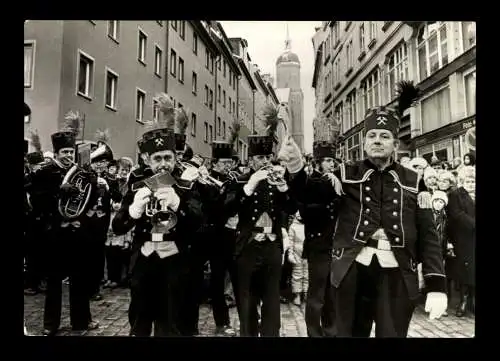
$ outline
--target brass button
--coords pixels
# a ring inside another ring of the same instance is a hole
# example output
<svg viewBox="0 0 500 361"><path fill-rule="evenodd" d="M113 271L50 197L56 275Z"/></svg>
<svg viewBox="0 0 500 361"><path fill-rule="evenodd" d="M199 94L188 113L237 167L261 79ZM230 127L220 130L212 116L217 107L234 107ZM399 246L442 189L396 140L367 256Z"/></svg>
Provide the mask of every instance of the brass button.
<svg viewBox="0 0 500 361"><path fill-rule="evenodd" d="M321 233L318 233L317 236L321 236Z"/></svg>
<svg viewBox="0 0 500 361"><path fill-rule="evenodd" d="M271 189L272 189L272 186L270 184L268 188Z"/></svg>
<svg viewBox="0 0 500 361"><path fill-rule="evenodd" d="M370 209L368 208L366 208L365 212L368 213L370 212Z"/></svg>
<svg viewBox="0 0 500 361"><path fill-rule="evenodd" d="M400 242L400 238L398 237L396 237L395 240L395 242L399 243Z"/></svg>
<svg viewBox="0 0 500 361"><path fill-rule="evenodd" d="M370 202L371 198L370 197L366 197L365 200L368 202Z"/></svg>
<svg viewBox="0 0 500 361"><path fill-rule="evenodd" d="M359 232L359 236L363 237L364 236L364 232Z"/></svg>
<svg viewBox="0 0 500 361"><path fill-rule="evenodd" d="M393 229L396 230L398 229L398 226L397 225L393 225Z"/></svg>
<svg viewBox="0 0 500 361"><path fill-rule="evenodd" d="M395 210L392 214L394 214L392 215L396 217L398 214Z"/></svg>
<svg viewBox="0 0 500 361"><path fill-rule="evenodd" d="M252 216L252 220L255 220L257 218L253 217Z"/></svg>
<svg viewBox="0 0 500 361"><path fill-rule="evenodd" d="M329 209L329 205L326 205L326 208Z"/></svg>
<svg viewBox="0 0 500 361"><path fill-rule="evenodd" d="M256 200L253 202L257 204L258 202L258 200Z"/></svg>
<svg viewBox="0 0 500 361"><path fill-rule="evenodd" d="M269 192L269 195L273 195L273 193L271 192Z"/></svg>
<svg viewBox="0 0 500 361"><path fill-rule="evenodd" d="M393 189L394 192L398 192L398 189L396 188Z"/></svg>
<svg viewBox="0 0 500 361"><path fill-rule="evenodd" d="M369 224L369 223L366 219L363 223L365 226Z"/></svg>
<svg viewBox="0 0 500 361"><path fill-rule="evenodd" d="M372 189L368 186L366 186L365 189L366 191L370 191Z"/></svg>
<svg viewBox="0 0 500 361"><path fill-rule="evenodd" d="M256 209L254 209L254 212L258 212L258 210Z"/></svg>
<svg viewBox="0 0 500 361"><path fill-rule="evenodd" d="M393 202L394 204L398 204L398 200L396 199L394 199Z"/></svg>
<svg viewBox="0 0 500 361"><path fill-rule="evenodd" d="M332 219L334 219L334 216L329 217Z"/></svg>

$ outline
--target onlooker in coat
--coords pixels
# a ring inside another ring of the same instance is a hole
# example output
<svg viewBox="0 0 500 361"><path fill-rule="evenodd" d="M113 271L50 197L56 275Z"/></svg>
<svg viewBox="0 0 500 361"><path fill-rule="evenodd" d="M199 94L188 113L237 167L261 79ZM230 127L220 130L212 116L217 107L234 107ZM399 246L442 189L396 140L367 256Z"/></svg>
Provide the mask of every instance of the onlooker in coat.
<svg viewBox="0 0 500 361"><path fill-rule="evenodd" d="M455 262L456 266L451 277L460 283L460 302L457 308L456 316L460 317L464 316L469 307L474 308L475 286L475 250L476 246L475 241L476 236L475 213L475 167L471 166L464 166L458 174L458 188L449 194L449 199L447 211L449 220L449 228L450 238L453 244L456 257Z"/></svg>
<svg viewBox="0 0 500 361"><path fill-rule="evenodd" d="M292 265L292 280L291 284L293 296L293 303L298 306L299 306L305 301L308 288L308 267L307 260L302 258L303 247L305 238L304 225L299 213L297 212L290 227L288 234L290 242L290 245L288 253L288 259Z"/></svg>

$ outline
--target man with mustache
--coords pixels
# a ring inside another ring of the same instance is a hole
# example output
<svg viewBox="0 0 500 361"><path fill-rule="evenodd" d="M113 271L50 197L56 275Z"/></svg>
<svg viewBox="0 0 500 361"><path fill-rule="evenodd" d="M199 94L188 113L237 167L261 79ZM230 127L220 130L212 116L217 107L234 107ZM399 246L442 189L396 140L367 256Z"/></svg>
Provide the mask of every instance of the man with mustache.
<svg viewBox="0 0 500 361"><path fill-rule="evenodd" d="M147 182L149 177L158 174L172 173L176 164L175 139L173 130L166 128L157 128L146 132L138 143L141 154L147 167L134 171L129 180L130 188L123 200L122 205L112 222L113 232L117 235L126 234L135 226L132 248L133 258L131 286L131 301L129 310L130 334L134 336L150 336L154 323L154 336L180 336L179 326L183 284L186 262L186 253L189 247L189 237L185 236L190 233L192 228L197 227L202 218L201 203L193 190L186 190L179 187L178 182L152 190L145 184L136 188L132 182L143 181ZM177 217L177 224L169 229L162 229L163 221L148 216L145 212L152 196Z"/></svg>
<svg viewBox="0 0 500 361"><path fill-rule="evenodd" d="M438 318L445 312L447 303L445 274L443 267L442 251L433 221L430 209L421 209L417 202L419 177L415 171L408 169L395 162L394 155L399 146L398 133L401 113L385 107L379 107L367 111L364 123L366 133L364 147L366 158L351 165L342 164L339 170L325 179L317 180L318 186L324 182L332 182L338 198L338 218L333 239L331 280L334 287L334 304L336 311L335 326L338 337L369 337L373 322L376 324L375 337L406 337L416 301L419 295L417 271L417 264L422 262L427 294L425 310L430 313L430 319ZM313 181L305 172L296 151L296 146L290 141L285 146L290 158L288 169L294 176L291 187L298 198L303 199L301 190L308 181Z"/></svg>

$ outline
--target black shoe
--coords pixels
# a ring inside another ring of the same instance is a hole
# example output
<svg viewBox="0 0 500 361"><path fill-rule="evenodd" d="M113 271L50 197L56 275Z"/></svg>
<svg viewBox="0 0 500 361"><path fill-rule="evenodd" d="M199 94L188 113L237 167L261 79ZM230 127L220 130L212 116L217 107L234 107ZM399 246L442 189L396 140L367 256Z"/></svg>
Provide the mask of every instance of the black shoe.
<svg viewBox="0 0 500 361"><path fill-rule="evenodd" d="M231 337L235 337L236 336L236 332L231 326L227 325L226 326L216 327L216 335Z"/></svg>
<svg viewBox="0 0 500 361"><path fill-rule="evenodd" d="M31 288L29 288L24 290L24 294L27 295L31 296L36 295L39 291L37 289Z"/></svg>

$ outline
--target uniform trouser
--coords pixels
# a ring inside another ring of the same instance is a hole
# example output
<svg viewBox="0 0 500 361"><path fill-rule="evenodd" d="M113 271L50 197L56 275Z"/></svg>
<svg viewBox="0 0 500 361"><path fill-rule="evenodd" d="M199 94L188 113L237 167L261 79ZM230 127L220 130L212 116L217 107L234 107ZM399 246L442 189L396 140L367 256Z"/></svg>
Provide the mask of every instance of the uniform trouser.
<svg viewBox="0 0 500 361"><path fill-rule="evenodd" d="M26 269L27 273L26 284L27 288L37 289L45 275L44 266L44 252L42 244L46 242L44 233L38 225L34 223L30 223L25 234L25 247Z"/></svg>
<svg viewBox="0 0 500 361"><path fill-rule="evenodd" d="M90 265L89 276L90 278L89 289L90 297L100 292L100 288L101 282L104 278L105 260L105 249L106 235L96 234L92 232L92 235L88 238L88 242L91 249L89 264Z"/></svg>
<svg viewBox="0 0 500 361"><path fill-rule="evenodd" d="M329 252L323 253L311 253L308 259L309 281L309 286L305 311L305 320L309 337L335 337L335 332L334 322L335 320L335 312L333 294L333 289L330 278L331 256Z"/></svg>
<svg viewBox="0 0 500 361"><path fill-rule="evenodd" d="M131 289L131 299L129 311L129 320L131 327L130 334L134 336L150 336L154 325L154 336L167 337L180 336L178 328L181 298L181 285L185 280L184 273L185 264L184 255L178 254L161 259L156 252L147 257L139 254L132 270Z"/></svg>
<svg viewBox="0 0 500 361"><path fill-rule="evenodd" d="M227 326L230 325L229 312L229 308L226 302L224 289L226 272L229 272L231 280L234 284L234 267L232 267L232 254L235 237L235 231L225 228L218 231L213 229L203 235L203 240L198 240L197 244L191 248L189 276L190 280L185 291L184 318L182 333L185 335L191 335L197 331L199 318L199 308L202 301L202 294L204 275L204 264L208 258L211 270L209 291L211 299L214 320L217 327Z"/></svg>
<svg viewBox="0 0 500 361"><path fill-rule="evenodd" d="M122 279L122 274L124 266L124 256L125 250L120 246L106 246L105 250L106 254L106 259L107 277L109 281L113 282L120 283Z"/></svg>
<svg viewBox="0 0 500 361"><path fill-rule="evenodd" d="M84 230L68 227L67 229L59 230L57 235L52 236L49 240L50 244L48 251L47 264L47 287L45 299L44 318L44 329L55 331L59 328L61 317L62 295L62 280L69 275L69 287L70 319L71 325L74 330L82 330L87 329L91 318L88 288L89 286L88 267L88 252Z"/></svg>
<svg viewBox="0 0 500 361"><path fill-rule="evenodd" d="M257 300L262 300L261 315L262 313L260 332L261 336L280 337L280 289L281 267L282 257L279 242L266 240L262 242L251 240L236 258L237 277L236 288L236 300L238 305L238 309L240 322L240 336L257 336L255 332L258 331L256 306Z"/></svg>
<svg viewBox="0 0 500 361"><path fill-rule="evenodd" d="M401 270L397 268L382 268L375 255L368 267L354 261L338 288L334 288L335 306L337 310L335 322L339 337L369 337L373 322L375 322L375 337L406 337L415 305L409 298Z"/></svg>

